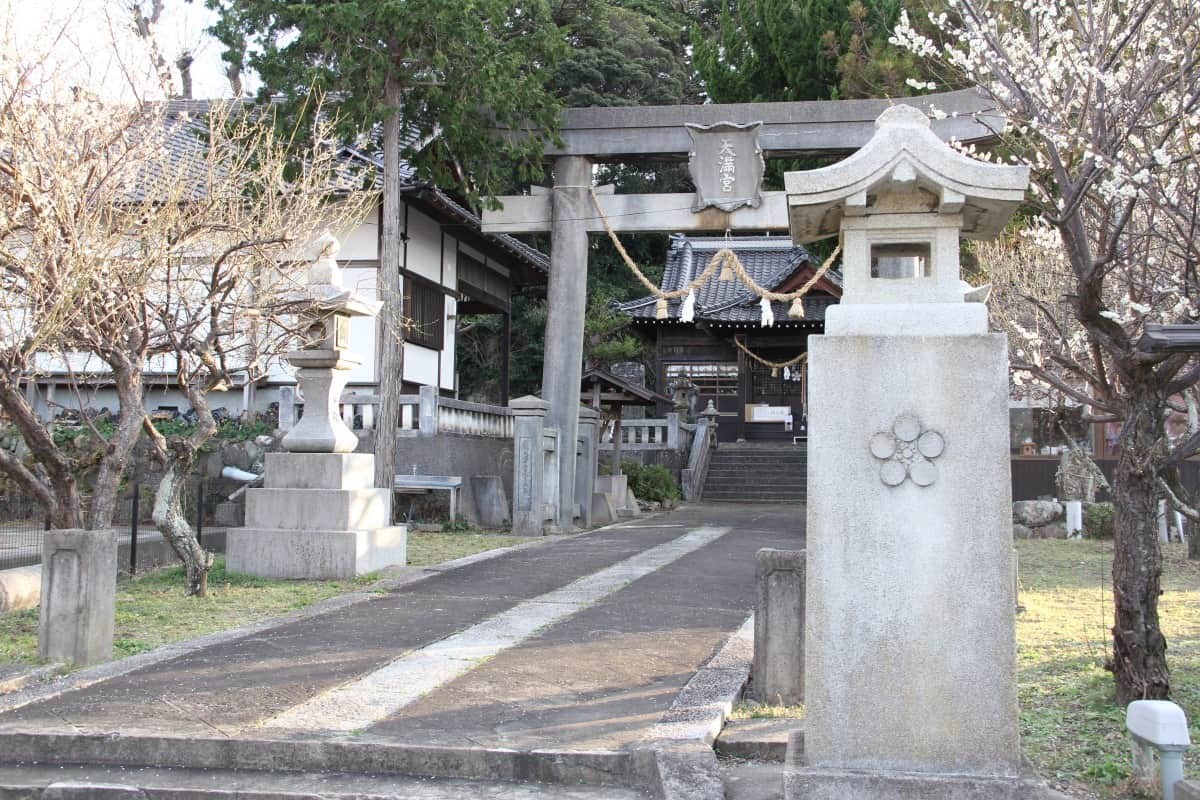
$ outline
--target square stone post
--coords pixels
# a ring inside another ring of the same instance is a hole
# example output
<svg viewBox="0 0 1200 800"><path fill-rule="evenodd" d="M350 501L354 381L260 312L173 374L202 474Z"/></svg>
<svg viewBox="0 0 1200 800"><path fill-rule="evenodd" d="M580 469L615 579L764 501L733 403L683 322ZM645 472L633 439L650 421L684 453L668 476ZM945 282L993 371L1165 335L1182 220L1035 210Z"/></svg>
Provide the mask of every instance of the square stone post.
<svg viewBox="0 0 1200 800"><path fill-rule="evenodd" d="M755 697L763 703L790 706L802 703L804 699L805 552L764 548L756 552L756 590L754 644L754 657L752 665L752 684Z"/></svg>
<svg viewBox="0 0 1200 800"><path fill-rule="evenodd" d="M601 414L595 410L585 407L579 407L580 451L576 468L575 501L581 510L581 521L584 526L593 525L592 512L592 497L595 491L595 486L598 469L598 432Z"/></svg>
<svg viewBox="0 0 1200 800"><path fill-rule="evenodd" d="M419 390L419 437L432 437L438 433L438 388L431 385L420 385Z"/></svg>
<svg viewBox="0 0 1200 800"><path fill-rule="evenodd" d="M287 433L296 425L296 413L295 409L296 399L296 391L294 386L283 386L279 389L278 412L278 430Z"/></svg>
<svg viewBox="0 0 1200 800"><path fill-rule="evenodd" d="M667 445L670 450L678 450L681 445L680 437L679 416L679 412L670 412L665 415L667 426Z"/></svg>
<svg viewBox="0 0 1200 800"><path fill-rule="evenodd" d="M112 530L65 529L46 531L43 542L42 580L39 626L39 658L82 666L110 660L112 655L117 564L117 542Z"/></svg>
<svg viewBox="0 0 1200 800"><path fill-rule="evenodd" d="M555 533L566 532L559 526L561 494L559 483L561 479L560 463L569 456L563 452L564 445L560 430L548 427L543 429L543 450L544 454L543 475L543 494L545 531ZM574 462L573 447L569 459Z"/></svg>
<svg viewBox="0 0 1200 800"><path fill-rule="evenodd" d="M513 447L514 459L512 533L520 535L541 535L543 531L544 491L544 465L543 432L549 403L536 397L528 396L510 401L509 405L513 413Z"/></svg>
<svg viewBox="0 0 1200 800"><path fill-rule="evenodd" d="M595 214L588 194L592 182L592 163L583 157L567 156L556 158L554 165L554 185L552 201L551 262L547 299L542 395L549 404L547 424L560 432L561 442L575 443L577 436L579 395L582 375L582 360L587 281L587 219ZM573 528L576 459L558 458L559 478L556 482L559 494L555 500L557 528L565 532Z"/></svg>

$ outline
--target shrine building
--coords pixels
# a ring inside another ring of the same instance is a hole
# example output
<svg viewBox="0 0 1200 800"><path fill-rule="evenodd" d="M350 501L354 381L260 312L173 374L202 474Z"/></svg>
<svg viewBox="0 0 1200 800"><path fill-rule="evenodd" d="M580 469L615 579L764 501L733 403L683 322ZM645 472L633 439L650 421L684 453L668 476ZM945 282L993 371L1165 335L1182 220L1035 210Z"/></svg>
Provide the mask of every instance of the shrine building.
<svg viewBox="0 0 1200 800"><path fill-rule="evenodd" d="M807 337L824 332L825 309L841 297L841 275L832 269L819 279L803 299L804 318L790 318L788 302L770 302L772 322L765 326L761 299L739 280L721 280L714 276L696 291L693 321L683 322L684 300L670 300L665 320L658 318L655 295L615 305L616 309L632 317L636 329L654 342L656 385L662 393L686 399L692 414L705 408L709 400L720 413L718 436L721 441L791 440L807 435L807 369L803 360L792 364L807 351ZM718 250L733 249L747 274L760 286L779 293L793 292L812 278L819 265L804 247L794 245L788 236L702 237L673 234L660 289L669 293L685 287L701 274Z"/></svg>

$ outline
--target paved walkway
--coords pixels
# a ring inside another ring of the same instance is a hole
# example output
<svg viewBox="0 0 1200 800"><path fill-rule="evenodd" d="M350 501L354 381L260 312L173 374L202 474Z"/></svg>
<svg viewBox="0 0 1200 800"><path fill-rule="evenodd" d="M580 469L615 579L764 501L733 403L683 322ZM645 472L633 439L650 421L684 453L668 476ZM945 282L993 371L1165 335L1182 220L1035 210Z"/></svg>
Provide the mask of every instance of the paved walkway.
<svg viewBox="0 0 1200 800"><path fill-rule="evenodd" d="M630 751L651 738L682 690L745 622L753 606L754 552L762 547L801 548L802 509L701 505L521 549L436 574L376 597L225 641L0 713L0 735L24 732L250 740L296 740L561 752Z"/></svg>

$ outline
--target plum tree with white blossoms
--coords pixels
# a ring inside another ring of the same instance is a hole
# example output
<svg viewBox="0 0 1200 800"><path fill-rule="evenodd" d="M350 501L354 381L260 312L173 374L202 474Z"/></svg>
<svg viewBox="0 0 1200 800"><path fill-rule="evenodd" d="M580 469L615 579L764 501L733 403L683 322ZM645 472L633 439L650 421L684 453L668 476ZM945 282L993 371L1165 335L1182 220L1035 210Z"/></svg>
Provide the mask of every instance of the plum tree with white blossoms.
<svg viewBox="0 0 1200 800"><path fill-rule="evenodd" d="M1115 610L1111 664L1119 702L1170 695L1165 639L1158 618L1162 557L1155 527L1160 475L1171 457L1162 429L1172 398L1198 381L1200 366L1187 354L1148 354L1136 348L1145 322L1195 322L1200 248L1197 241L1200 140L1200 8L1191 0L1106 0L1082 4L1067 0L1028 0L1019 4L987 0L949 0L942 12L930 14L939 42L922 34L903 16L892 41L940 65L955 80L976 83L1010 120L998 152L1032 166L1031 217L1057 235L1056 249L1016 256L1031 270L1058 271L1062 281L1041 284L1048 294L1031 293L1027 321L1039 319L1039 330L1015 337L1014 366L1088 408L1094 418L1121 422L1113 491L1116 521L1113 575Z"/></svg>

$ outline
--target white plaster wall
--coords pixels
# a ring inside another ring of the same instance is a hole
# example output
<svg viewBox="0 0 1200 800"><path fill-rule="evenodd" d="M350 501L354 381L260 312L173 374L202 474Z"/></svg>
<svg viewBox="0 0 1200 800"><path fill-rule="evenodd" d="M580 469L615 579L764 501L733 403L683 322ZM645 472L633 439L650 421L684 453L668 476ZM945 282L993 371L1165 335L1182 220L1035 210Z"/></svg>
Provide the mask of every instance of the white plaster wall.
<svg viewBox="0 0 1200 800"><path fill-rule="evenodd" d="M440 282L442 257L441 227L435 220L410 207L408 213L407 270L435 282Z"/></svg>
<svg viewBox="0 0 1200 800"><path fill-rule="evenodd" d="M446 236L444 244L442 269L443 271L442 285L452 288L457 288L457 264L458 250L461 246L454 237Z"/></svg>
<svg viewBox="0 0 1200 800"><path fill-rule="evenodd" d="M378 211L376 206L368 211L362 223L350 230L337 234L341 243L341 249L338 255L339 259L371 260L378 258Z"/></svg>
<svg viewBox="0 0 1200 800"><path fill-rule="evenodd" d="M363 359L362 364L350 371L349 382L374 382L376 378L377 351L376 347L378 326L378 318L356 317L350 321L350 342L352 351ZM377 288L378 270L370 268L345 269L344 280L346 286L355 288L367 298L373 300L377 299Z"/></svg>
<svg viewBox="0 0 1200 800"><path fill-rule="evenodd" d="M439 352L430 349L409 343L403 344L404 352L404 379L409 382L430 385L438 385Z"/></svg>

